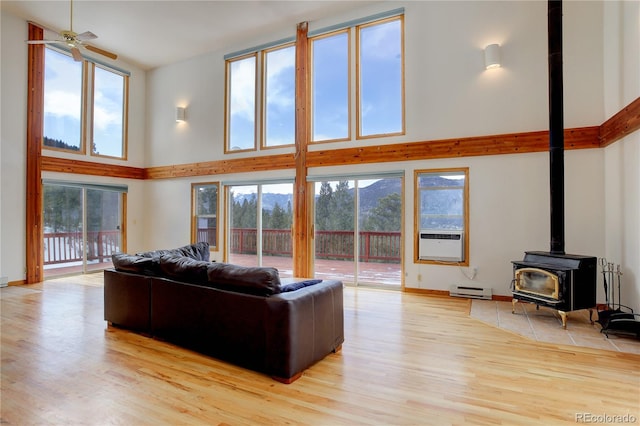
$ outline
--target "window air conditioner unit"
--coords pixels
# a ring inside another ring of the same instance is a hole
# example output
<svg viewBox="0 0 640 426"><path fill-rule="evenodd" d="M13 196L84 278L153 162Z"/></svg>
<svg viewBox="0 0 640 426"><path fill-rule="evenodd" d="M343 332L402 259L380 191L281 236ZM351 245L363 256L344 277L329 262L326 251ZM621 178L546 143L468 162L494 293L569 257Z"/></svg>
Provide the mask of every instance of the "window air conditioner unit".
<svg viewBox="0 0 640 426"><path fill-rule="evenodd" d="M453 262L460 262L464 260L464 246L463 231L435 230L420 230L419 237L419 260L431 260Z"/></svg>

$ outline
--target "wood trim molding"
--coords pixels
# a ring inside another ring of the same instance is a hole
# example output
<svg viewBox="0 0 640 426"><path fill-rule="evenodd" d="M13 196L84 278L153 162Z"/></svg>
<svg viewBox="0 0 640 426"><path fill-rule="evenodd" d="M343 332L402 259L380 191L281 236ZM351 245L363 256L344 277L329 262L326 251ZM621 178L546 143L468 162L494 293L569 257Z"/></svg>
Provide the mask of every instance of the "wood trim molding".
<svg viewBox="0 0 640 426"><path fill-rule="evenodd" d="M44 44L28 44L28 91L27 100L26 165L26 284L39 282L43 280L43 235L42 221L43 199L41 176L41 162L43 131L44 81L44 65L45 55ZM44 31L41 27L28 23L28 36L30 40L42 40Z"/></svg>
<svg viewBox="0 0 640 426"><path fill-rule="evenodd" d="M69 159L57 157L42 156L42 171L79 174L99 176L104 176L135 179L145 179L145 169L128 166L117 165L93 162L81 160Z"/></svg>
<svg viewBox="0 0 640 426"><path fill-rule="evenodd" d="M548 131L533 132L414 142L333 150L305 151L306 167L317 167L333 165L421 160L426 159L508 154L548 151ZM144 179L159 179L274 170L283 169L294 169L301 154L284 154L247 158L145 168ZM600 148L599 126L565 129L565 149Z"/></svg>
<svg viewBox="0 0 640 426"><path fill-rule="evenodd" d="M144 179L166 179L170 178L200 176L233 173L264 171L284 169L294 169L296 164L294 154L280 154L260 157L243 158L176 165L145 168Z"/></svg>
<svg viewBox="0 0 640 426"><path fill-rule="evenodd" d="M532 132L426 141L332 150L312 151L307 154L307 167L318 167L340 165L407 161L431 159L526 153L548 151L549 147L548 131ZM565 149L575 149L600 148L599 126L565 129Z"/></svg>
<svg viewBox="0 0 640 426"><path fill-rule="evenodd" d="M443 290L426 289L422 288L412 287L408 287L404 286L404 292L409 293L420 294L432 296L437 297L451 297L449 291Z"/></svg>
<svg viewBox="0 0 640 426"><path fill-rule="evenodd" d="M548 151L548 131L531 132L425 141L331 150L308 151L304 153L307 167L418 160L444 158L541 152ZM259 157L233 159L145 168L139 168L46 156L41 157L42 170L47 171L138 179L160 179L275 170L296 168L298 154L278 154ZM640 128L640 97L600 126L565 129L565 146L566 150L601 148L609 145Z"/></svg>
<svg viewBox="0 0 640 426"><path fill-rule="evenodd" d="M600 146L605 147L640 129L640 97L639 97L609 119L600 126Z"/></svg>

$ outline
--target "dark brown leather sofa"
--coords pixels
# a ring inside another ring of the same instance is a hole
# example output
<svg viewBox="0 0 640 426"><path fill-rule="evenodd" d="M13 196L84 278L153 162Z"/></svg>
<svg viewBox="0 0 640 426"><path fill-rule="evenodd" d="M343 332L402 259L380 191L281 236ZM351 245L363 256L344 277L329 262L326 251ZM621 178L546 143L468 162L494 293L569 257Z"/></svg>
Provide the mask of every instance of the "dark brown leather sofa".
<svg viewBox="0 0 640 426"><path fill-rule="evenodd" d="M208 261L208 247L201 243L172 250L164 250L133 255L118 254L113 257L115 269L105 270L104 297L104 318L111 325L126 328L171 342L244 367L267 374L284 383L290 383L300 377L303 371L329 354L339 350L344 340L343 309L343 283L336 280L280 279L275 268L249 268L223 263Z"/></svg>

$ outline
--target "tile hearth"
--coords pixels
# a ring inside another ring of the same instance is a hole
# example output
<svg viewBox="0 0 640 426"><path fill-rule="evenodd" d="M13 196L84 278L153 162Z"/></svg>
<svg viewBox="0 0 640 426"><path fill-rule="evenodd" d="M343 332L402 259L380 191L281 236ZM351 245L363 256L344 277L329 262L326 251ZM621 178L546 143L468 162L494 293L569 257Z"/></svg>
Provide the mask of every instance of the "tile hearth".
<svg viewBox="0 0 640 426"><path fill-rule="evenodd" d="M599 323L590 324L588 310L582 310L569 312L567 318L567 330L563 329L560 315L555 310L543 307L537 310L535 304L525 303L516 303L516 313L512 315L512 303L504 301L482 300L473 299L471 305L470 316L486 323L521 335L534 340L557 344L572 345L640 354L640 340L632 337L610 334L608 338L600 331L601 327ZM597 313L594 309L593 314L594 322L597 318Z"/></svg>

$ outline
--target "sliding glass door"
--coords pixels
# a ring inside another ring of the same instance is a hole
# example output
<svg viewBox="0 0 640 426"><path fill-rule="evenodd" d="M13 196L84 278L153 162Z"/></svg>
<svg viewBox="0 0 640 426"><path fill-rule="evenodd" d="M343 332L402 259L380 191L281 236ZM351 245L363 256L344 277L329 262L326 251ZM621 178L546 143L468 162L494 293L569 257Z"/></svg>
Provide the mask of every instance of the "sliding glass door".
<svg viewBox="0 0 640 426"><path fill-rule="evenodd" d="M43 187L44 259L44 278L58 275L89 272L104 269L111 266L111 254L124 251L122 230L124 194L126 188L74 183L45 183Z"/></svg>
<svg viewBox="0 0 640 426"><path fill-rule="evenodd" d="M85 209L86 243L86 249L85 264L86 272L100 270L111 266L111 255L115 252L121 251L122 246L122 220L121 216L122 208L122 194L118 192L90 189L85 189L86 205Z"/></svg>
<svg viewBox="0 0 640 426"><path fill-rule="evenodd" d="M315 182L315 194L314 275L319 278L336 278L353 285L375 285L400 287L402 282L401 252L402 248L402 177L393 177L354 179L348 178Z"/></svg>
<svg viewBox="0 0 640 426"><path fill-rule="evenodd" d="M229 215L227 235L227 262L247 266L271 266L277 268L281 277L289 277L293 275L292 239L291 229L293 214L292 215L293 183L275 183L273 184L239 185L227 186L229 204L228 209Z"/></svg>

